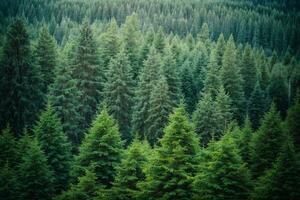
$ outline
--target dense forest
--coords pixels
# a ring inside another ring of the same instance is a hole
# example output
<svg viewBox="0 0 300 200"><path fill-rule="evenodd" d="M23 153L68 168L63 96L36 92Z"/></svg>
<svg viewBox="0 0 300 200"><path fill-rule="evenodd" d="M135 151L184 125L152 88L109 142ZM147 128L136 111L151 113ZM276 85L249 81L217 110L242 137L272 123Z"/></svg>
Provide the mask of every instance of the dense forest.
<svg viewBox="0 0 300 200"><path fill-rule="evenodd" d="M0 200L212 200L300 200L300 2L295 0L69 0L0 0Z"/></svg>

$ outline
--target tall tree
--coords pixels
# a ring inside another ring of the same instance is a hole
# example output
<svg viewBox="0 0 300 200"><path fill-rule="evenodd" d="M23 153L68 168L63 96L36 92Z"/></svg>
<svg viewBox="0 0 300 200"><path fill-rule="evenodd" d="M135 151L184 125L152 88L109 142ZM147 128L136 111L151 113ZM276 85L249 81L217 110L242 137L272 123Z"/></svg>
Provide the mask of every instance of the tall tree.
<svg viewBox="0 0 300 200"><path fill-rule="evenodd" d="M215 48L216 54L215 52L216 56L216 60L219 68L223 67L222 66L222 62L225 49L226 45L226 42L224 38L224 35L221 33L218 38L217 43Z"/></svg>
<svg viewBox="0 0 300 200"><path fill-rule="evenodd" d="M120 51L122 52L118 53L115 59L112 59L109 65L109 70L107 74L107 82L105 86L105 102L108 107L109 111L112 115L117 121L119 125L122 135L122 139L128 142L132 139L130 134L131 128L131 120L133 97L133 82L131 73L131 67L129 64L128 58L124 52L125 51Z"/></svg>
<svg viewBox="0 0 300 200"><path fill-rule="evenodd" d="M142 191L139 197L142 198L146 198L150 200L155 199L179 199L177 200L188 199L192 196L192 190L191 186L192 182L192 178L195 174L198 163L199 145L196 134L193 130L193 126L189 121L183 105L179 106L181 107L175 109L173 114L170 117L169 124L165 129L163 138L160 141L160 146L156 148L153 157L150 158L149 164L145 167L146 179L140 186Z"/></svg>
<svg viewBox="0 0 300 200"><path fill-rule="evenodd" d="M19 183L17 177L16 171L7 163L3 166L0 166L0 199L11 200L17 200L19 197L19 190L18 192L19 187Z"/></svg>
<svg viewBox="0 0 300 200"><path fill-rule="evenodd" d="M220 133L224 132L228 127L232 119L232 102L229 96L225 91L224 87L222 85L218 90L218 91L217 95L215 99L216 103L216 107L218 116L220 129ZM219 136L220 138L220 135Z"/></svg>
<svg viewBox="0 0 300 200"><path fill-rule="evenodd" d="M245 104L244 92L242 87L243 85L243 81L242 77L240 73L240 69L237 65L236 49L234 41L233 36L231 35L226 45L226 46L222 62L221 77L225 90L231 98L233 107L233 114L234 118L238 120L241 123L244 118L246 105Z"/></svg>
<svg viewBox="0 0 300 200"><path fill-rule="evenodd" d="M81 27L80 34L78 41L72 68L72 76L76 82L76 86L77 90L81 92L80 100L81 106L79 110L83 120L80 124L81 124L83 128L87 128L94 116L98 106L100 100L100 96L102 89L102 85L103 73L99 65L98 57L98 53L96 43L94 39L92 30L87 20L85 19Z"/></svg>
<svg viewBox="0 0 300 200"><path fill-rule="evenodd" d="M64 133L62 129L62 125L54 110L50 104L48 104L46 109L41 115L38 122L34 129L34 134L35 134L44 153L47 159L48 164L50 168L54 173L54 185L56 192L60 192L62 189L66 189L68 183L71 160L71 146L66 135Z"/></svg>
<svg viewBox="0 0 300 200"><path fill-rule="evenodd" d="M237 200L244 199L248 199L251 189L251 185L249 171L245 166L242 159L239 154L236 146L232 138L226 137L219 142L212 153L211 159L207 164L207 166L204 170L199 172L195 179L193 186L195 192L194 199L208 200L212 199L219 200L230 199Z"/></svg>
<svg viewBox="0 0 300 200"><path fill-rule="evenodd" d="M122 148L122 144L120 134L117 126L114 120L108 113L107 109L105 107L96 118L92 124L92 125L85 137L80 147L79 154L76 158L73 173L74 177L80 177L84 175L85 170L90 170L93 168L96 175L96 179L98 184L109 187L112 185L113 178L115 175L116 166L120 163Z"/></svg>
<svg viewBox="0 0 300 200"><path fill-rule="evenodd" d="M14 167L17 165L19 156L17 146L17 142L9 126L6 127L6 128L1 131L0 138L0 167L3 167L4 165L8 165L8 167Z"/></svg>
<svg viewBox="0 0 300 200"><path fill-rule="evenodd" d="M40 31L36 46L34 50L34 55L41 72L41 78L43 86L42 90L43 90L44 94L48 92L48 86L54 81L55 75L54 71L57 63L56 40L55 42L55 40L50 34L47 27L45 25Z"/></svg>
<svg viewBox="0 0 300 200"><path fill-rule="evenodd" d="M5 127L8 122L11 126L13 132L17 135L21 134L25 126L31 126L36 118L36 115L43 104L43 96L41 89L40 75L37 67L32 60L29 38L24 22L20 19L16 19L9 27L7 34L6 42L3 49L3 57L0 66L0 72L1 76L0 81L0 94L1 98L0 107L1 119L0 126L1 128Z"/></svg>
<svg viewBox="0 0 300 200"><path fill-rule="evenodd" d="M165 38L162 27L160 27L155 35L154 39L153 44L158 53L163 53L165 46Z"/></svg>

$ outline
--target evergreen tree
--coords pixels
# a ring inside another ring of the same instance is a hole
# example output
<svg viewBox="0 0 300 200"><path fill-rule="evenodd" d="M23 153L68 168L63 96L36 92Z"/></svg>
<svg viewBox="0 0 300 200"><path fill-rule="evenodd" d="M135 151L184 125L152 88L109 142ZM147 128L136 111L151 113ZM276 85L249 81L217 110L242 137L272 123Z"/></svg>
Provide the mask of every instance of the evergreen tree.
<svg viewBox="0 0 300 200"><path fill-rule="evenodd" d="M54 191L53 182L53 173L50 169L47 163L47 159L42 150L36 139L32 139L27 145L27 148L23 149L24 153L22 154L22 158L19 167L19 174L18 179L20 183L20 198L26 200L51 199Z"/></svg>
<svg viewBox="0 0 300 200"><path fill-rule="evenodd" d="M224 53L226 45L225 38L224 40L224 35L221 33L218 38L215 49L215 52L217 64L220 70L220 68L221 68L223 64L222 63Z"/></svg>
<svg viewBox="0 0 300 200"><path fill-rule="evenodd" d="M248 99L252 93L252 92L254 89L256 82L257 76L257 72L253 57L251 48L249 44L247 44L242 55L241 66L241 71L242 77L244 81L244 87L245 97Z"/></svg>
<svg viewBox="0 0 300 200"><path fill-rule="evenodd" d="M149 142L149 143L153 145L157 140L161 138L163 134L163 130L168 121L168 118L170 113L172 109L172 103L170 99L169 91L168 87L167 82L164 76L162 75L158 81L155 84L152 91L151 92L149 104L149 113L148 117L145 122L148 126L146 127L148 127L145 131L145 135Z"/></svg>
<svg viewBox="0 0 300 200"><path fill-rule="evenodd" d="M4 167L6 164L8 168L16 166L18 161L18 156L17 143L15 138L9 126L8 127L2 130L0 136L0 167Z"/></svg>
<svg viewBox="0 0 300 200"><path fill-rule="evenodd" d="M262 123L257 133L253 137L251 141L251 163L252 173L255 178L263 174L266 170L270 169L276 159L278 154L284 138L283 135L280 115L276 109L274 104L272 104L271 108L265 115L262 121Z"/></svg>
<svg viewBox="0 0 300 200"><path fill-rule="evenodd" d="M57 192L63 189L65 189L68 184L70 166L71 156L71 147L69 142L67 138L62 129L62 125L54 110L50 104L48 104L46 110L42 113L38 122L34 129L34 132L45 155L47 159L49 167L54 173L54 186Z"/></svg>
<svg viewBox="0 0 300 200"><path fill-rule="evenodd" d="M96 181L104 186L110 187L112 184L113 178L115 175L115 168L119 163L121 158L122 144L118 127L112 117L107 112L105 107L101 112L96 118L92 124L81 145L79 150L79 154L76 158L73 173L74 177L79 177L83 176L85 170L91 170L92 167L96 175Z"/></svg>
<svg viewBox="0 0 300 200"><path fill-rule="evenodd" d="M130 122L132 109L133 93L132 89L133 87L133 82L132 77L130 73L131 69L128 59L123 50L116 56L116 58L111 60L109 67L109 70L107 74L107 82L105 88L105 102L109 109L109 111L112 115L117 121L119 125L122 135L122 139L128 142L131 140L130 129L131 131L131 126Z"/></svg>
<svg viewBox="0 0 300 200"><path fill-rule="evenodd" d="M154 85L158 78L158 72L160 71L162 63L161 62L161 58L152 47L149 54L147 59L144 63L144 67L141 72L139 79L139 82L136 90L135 99L136 104L135 105L133 109L133 115L132 124L133 132L136 133L140 134L141 139L145 136L146 130L150 127L145 123L149 116L150 102L150 98Z"/></svg>
<svg viewBox="0 0 300 200"><path fill-rule="evenodd" d="M4 164L6 165L0 166L0 199L3 200L17 200L19 197L18 189L19 187L16 172L8 163Z"/></svg>
<svg viewBox="0 0 300 200"><path fill-rule="evenodd" d="M240 154L243 160L246 164L250 164L251 162L251 158L250 154L251 152L251 148L250 146L253 135L253 132L251 122L248 116L245 119L241 132L241 137L238 145L240 152Z"/></svg>
<svg viewBox="0 0 300 200"><path fill-rule="evenodd" d="M102 89L102 85L103 73L99 66L98 56L96 43L93 36L92 30L87 20L85 20L81 28L74 59L72 69L72 76L76 82L76 86L77 90L81 92L80 101L81 106L79 110L83 120L80 124L84 129L88 127L90 123L93 118L98 106L100 100L100 96Z"/></svg>
<svg viewBox="0 0 300 200"><path fill-rule="evenodd" d="M250 193L251 185L249 173L248 169L245 166L238 152L238 150L232 138L228 137L218 143L215 149L212 153L211 160L207 164L205 170L199 172L195 179L193 186L195 193L196 193L193 198L198 200L208 200L212 199L217 200L224 200L228 199L233 200L248 199Z"/></svg>
<svg viewBox="0 0 300 200"><path fill-rule="evenodd" d="M39 72L37 67L32 60L29 38L24 22L20 19L16 19L9 27L7 34L6 42L4 46L2 60L0 64L0 72L1 76L0 81L0 94L1 98L0 107L0 128L4 128L8 122L11 126L13 131L17 136L21 134L25 126L31 126L36 118L36 115L43 104L43 96L41 90L41 85Z"/></svg>
<svg viewBox="0 0 300 200"><path fill-rule="evenodd" d="M128 200L135 199L140 191L138 187L139 183L145 180L145 174L142 169L146 166L151 149L149 145L146 141L142 142L136 139L135 139L128 148L125 153L124 157L121 162L117 169L116 177L112 189L112 195L113 195L112 199L121 200Z"/></svg>
<svg viewBox="0 0 300 200"><path fill-rule="evenodd" d="M288 111L288 113L286 119L286 126L289 133L292 137L293 139L296 152L299 152L300 150L300 126L299 122L300 116L300 96L297 98L296 99L294 104Z"/></svg>
<svg viewBox="0 0 300 200"><path fill-rule="evenodd" d="M192 182L192 178L195 174L197 165L198 165L199 145L197 137L190 122L189 122L186 111L184 109L183 104L180 107L175 109L174 113L170 117L169 124L164 131L164 135L160 142L160 146L156 147L154 155L150 159L149 164L145 167L146 179L140 186L142 191L139 197L142 198L146 198L150 200L155 199L162 199L166 200L171 199L190 199L192 195L192 190L191 186Z"/></svg>
<svg viewBox="0 0 300 200"><path fill-rule="evenodd" d="M236 49L234 41L232 36L230 36L226 46L222 62L223 66L222 65L221 76L222 82L226 91L230 97L232 101L233 109L233 114L234 118L238 120L240 123L243 119L245 114L245 101L244 94L242 86L243 86L243 80L241 76L239 67L237 65Z"/></svg>
<svg viewBox="0 0 300 200"><path fill-rule="evenodd" d="M271 169L263 176L259 179L256 185L255 189L253 193L253 199L257 200L290 199L288 200L296 199L300 199L300 193L299 189L300 185L300 179L299 175L300 171L300 164L297 156L295 152L294 146L292 141L289 137L281 149L278 158Z"/></svg>
<svg viewBox="0 0 300 200"><path fill-rule="evenodd" d="M48 90L48 86L54 81L55 75L54 71L57 63L56 40L55 42L55 40L50 34L47 28L47 27L44 26L40 31L34 53L36 61L39 66L41 73L41 78L43 86L42 90L46 94Z"/></svg>
<svg viewBox="0 0 300 200"><path fill-rule="evenodd" d="M155 48L158 53L163 53L165 46L165 38L162 27L160 27L158 31L155 35L154 39L153 44Z"/></svg>
<svg viewBox="0 0 300 200"><path fill-rule="evenodd" d="M200 31L197 37L198 37L198 39L205 43L209 40L210 40L210 33L209 28L207 23L203 23Z"/></svg>
<svg viewBox="0 0 300 200"><path fill-rule="evenodd" d="M258 128L260 124L260 120L263 116L266 109L266 98L263 91L262 90L258 81L257 82L254 89L255 90L253 90L249 100L248 111L249 116L254 129L256 129Z"/></svg>

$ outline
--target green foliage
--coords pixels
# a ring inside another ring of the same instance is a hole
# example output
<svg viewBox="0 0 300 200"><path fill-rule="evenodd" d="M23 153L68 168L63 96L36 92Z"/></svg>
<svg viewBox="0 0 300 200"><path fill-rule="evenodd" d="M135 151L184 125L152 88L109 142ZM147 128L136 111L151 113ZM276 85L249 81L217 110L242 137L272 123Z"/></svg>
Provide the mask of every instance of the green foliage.
<svg viewBox="0 0 300 200"><path fill-rule="evenodd" d="M197 137L193 130L193 126L189 121L183 105L180 105L180 107L175 109L173 114L170 117L169 123L164 132L164 136L160 141L160 145L156 148L153 156L151 156L149 163L145 168L146 178L145 182L140 184L141 191L140 198L155 199L190 199L192 195L192 190L191 186L192 182L192 178L195 174L198 163L199 145Z"/></svg>
<svg viewBox="0 0 300 200"><path fill-rule="evenodd" d="M18 155L19 157L17 146L17 142L9 126L6 127L8 128L6 128L1 131L0 138L0 167L5 167L3 166L8 165L7 167L14 167L17 165L18 161Z"/></svg>
<svg viewBox="0 0 300 200"><path fill-rule="evenodd" d="M48 164L50 168L54 173L54 186L57 192L67 187L68 183L70 167L71 155L71 146L67 138L62 129L62 125L60 121L55 112L50 104L48 104L46 109L41 115L38 122L34 129L34 134L35 134L44 153L47 159Z"/></svg>
<svg viewBox="0 0 300 200"><path fill-rule="evenodd" d="M218 200L222 200L227 199L233 200L248 199L251 189L251 185L249 171L245 166L240 156L237 148L232 138L228 137L218 142L211 153L211 158L204 168L200 171L198 173L193 184L193 187L195 194L192 199L203 200L212 200L210 199Z"/></svg>
<svg viewBox="0 0 300 200"><path fill-rule="evenodd" d="M241 135L240 140L238 144L239 150L240 150L240 154L244 162L249 165L251 162L251 142L253 135L252 125L250 120L248 116L245 119L241 132Z"/></svg>
<svg viewBox="0 0 300 200"><path fill-rule="evenodd" d="M10 167L8 163L0 167L0 199L10 200L17 200L19 197L18 188L19 188L16 171L11 167Z"/></svg>
<svg viewBox="0 0 300 200"><path fill-rule="evenodd" d="M73 173L74 177L80 177L84 175L85 170L89 170L94 169L96 176L97 183L109 187L112 185L113 178L115 175L116 166L120 163L122 148L122 144L118 127L112 117L108 113L105 107L96 118L92 124L81 145L79 151L79 155L76 157L74 167Z"/></svg>
<svg viewBox="0 0 300 200"><path fill-rule="evenodd" d="M297 99L296 97L295 103L288 111L287 117L286 120L286 127L294 142L294 144L296 152L299 152L300 150L300 126L299 122L300 116L300 101L299 96Z"/></svg>

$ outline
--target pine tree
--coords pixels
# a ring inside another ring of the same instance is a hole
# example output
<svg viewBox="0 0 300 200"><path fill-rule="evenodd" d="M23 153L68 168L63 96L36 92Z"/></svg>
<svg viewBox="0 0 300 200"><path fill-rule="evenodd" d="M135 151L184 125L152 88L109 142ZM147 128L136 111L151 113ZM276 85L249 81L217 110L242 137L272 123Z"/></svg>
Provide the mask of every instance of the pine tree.
<svg viewBox="0 0 300 200"><path fill-rule="evenodd" d="M96 43L93 36L92 30L87 20L85 20L81 28L74 59L72 69L72 77L76 82L76 86L77 90L81 92L80 101L81 106L79 110L83 120L80 124L84 129L88 127L96 112L100 100L100 96L102 89L102 85L103 73L99 66L98 55Z"/></svg>
<svg viewBox="0 0 300 200"><path fill-rule="evenodd" d="M265 175L258 179L256 186L253 193L253 200L259 200L292 199L300 199L300 193L299 189L300 185L300 179L299 175L300 171L300 164L296 153L294 148L293 141L289 137L281 149L281 150L276 161L273 166Z"/></svg>
<svg viewBox="0 0 300 200"><path fill-rule="evenodd" d="M211 93L212 97L215 98L221 85L221 81L219 69L218 65L217 60L216 50L214 48L211 53L209 63L207 67L205 76L204 83L203 92L206 93Z"/></svg>
<svg viewBox="0 0 300 200"><path fill-rule="evenodd" d="M118 35L118 27L117 23L115 19L112 19L108 25L107 30L101 35L100 52L100 57L101 65L106 71L109 67L109 64L112 59L114 59L120 50L120 39Z"/></svg>
<svg viewBox="0 0 300 200"><path fill-rule="evenodd" d="M148 128L145 131L145 136L148 140L151 145L155 144L157 140L161 138L163 134L163 130L168 121L168 119L169 115L172 110L172 103L170 99L169 91L166 79L162 74L160 78L156 83L155 83L152 91L151 92L149 104L149 110L148 117L145 122L146 123Z"/></svg>
<svg viewBox="0 0 300 200"><path fill-rule="evenodd" d="M131 131L131 123L130 121L132 112L133 90L133 82L132 77L130 73L131 69L128 59L123 50L116 56L116 59L112 59L109 65L109 70L107 74L107 82L105 86L105 102L109 109L109 111L112 115L117 121L119 125L122 135L122 139L128 142L131 140L130 129Z"/></svg>
<svg viewBox="0 0 300 200"><path fill-rule="evenodd" d="M71 156L71 147L67 137L64 133L62 129L62 125L54 110L50 104L48 104L46 109L41 115L38 122L34 129L34 134L35 134L40 145L47 159L49 167L54 173L54 186L57 192L63 189L65 189L68 184L70 166Z"/></svg>
<svg viewBox="0 0 300 200"><path fill-rule="evenodd" d="M140 186L142 191L139 197L142 198L146 198L150 200L155 199L162 199L166 200L171 199L189 199L192 195L191 186L192 182L192 178L195 174L199 159L198 160L199 150L199 145L197 137L193 130L193 126L189 121L183 105L180 105L180 107L175 109L173 114L170 117L169 123L164 132L164 136L160 141L160 145L155 150L153 157L150 158L149 164L145 167L146 179Z"/></svg>
<svg viewBox="0 0 300 200"><path fill-rule="evenodd" d="M48 92L48 86L54 81L55 75L54 71L57 63L56 40L55 42L55 40L50 34L47 27L44 26L40 31L34 53L36 61L39 66L41 73L41 78L43 86L42 90L43 90L44 94Z"/></svg>
<svg viewBox="0 0 300 200"><path fill-rule="evenodd" d="M51 199L54 191L53 182L53 173L50 169L47 163L47 159L42 150L36 139L32 139L27 145L27 148L23 149L24 153L22 154L22 158L19 167L19 172L18 179L20 182L20 198L26 200Z"/></svg>
<svg viewBox="0 0 300 200"><path fill-rule="evenodd" d="M147 59L144 63L144 67L141 71L140 77L139 78L139 82L136 90L135 99L136 104L135 105L133 109L133 115L132 124L133 132L136 133L140 134L140 137L143 138L145 133L148 128L147 124L145 123L149 116L150 101L151 91L153 90L154 84L157 81L158 77L158 73L160 70L162 64L161 62L161 58L156 52L153 48L152 48Z"/></svg>
<svg viewBox="0 0 300 200"><path fill-rule="evenodd" d="M300 126L299 122L300 116L300 96L297 98L296 99L294 104L288 111L288 115L287 113L286 121L287 129L289 133L292 137L293 139L296 152L299 152L300 150Z"/></svg>
<svg viewBox="0 0 300 200"><path fill-rule="evenodd" d="M254 89L256 82L257 76L257 72L256 67L254 61L253 54L251 48L249 44L247 44L242 55L241 66L241 72L244 82L243 88L244 86L245 97L248 99L252 93L252 92Z"/></svg>
<svg viewBox="0 0 300 200"><path fill-rule="evenodd" d="M251 185L249 171L245 166L238 152L238 150L232 138L228 137L223 139L218 143L213 152L210 160L204 170L199 172L195 179L193 186L195 193L196 193L193 198L199 200L211 200L209 199L220 200L229 199L233 200L248 199L250 193Z"/></svg>
<svg viewBox="0 0 300 200"><path fill-rule="evenodd" d="M1 76L0 81L0 94L1 98L0 107L0 120L1 118L0 127L1 129L5 127L8 122L11 126L13 132L17 135L21 134L25 126L31 126L36 118L36 115L43 104L43 95L41 91L41 85L39 72L37 67L32 60L29 38L24 22L20 19L16 19L9 27L7 34L6 42L3 49L3 56L0 65L0 72Z"/></svg>
<svg viewBox="0 0 300 200"><path fill-rule="evenodd" d="M255 178L263 174L266 170L270 169L276 159L283 141L284 137L283 135L280 115L276 109L274 104L272 104L270 110L265 115L262 121L262 123L257 133L253 137L251 141L251 163L252 173Z"/></svg>
<svg viewBox="0 0 300 200"><path fill-rule="evenodd" d="M121 158L122 144L118 127L112 117L108 113L105 107L96 118L92 124L81 145L79 150L79 154L76 158L73 173L74 177L79 177L83 176L85 169L89 170L93 168L96 175L97 183L101 184L104 186L110 187L112 184L113 178L115 175L115 168L119 163Z"/></svg>
<svg viewBox="0 0 300 200"><path fill-rule="evenodd" d="M145 174L143 171L143 169L147 163L151 152L152 151L149 145L146 141L142 142L136 139L130 144L130 145L126 151L124 157L121 162L119 166L117 167L117 171L114 183L112 188L112 192L113 198L111 199L122 200L128 200L135 199L140 190L138 187L139 183L145 180Z"/></svg>
<svg viewBox="0 0 300 200"><path fill-rule="evenodd" d="M221 71L221 77L225 90L231 98L233 107L233 114L234 118L238 120L240 123L244 119L245 111L245 101L244 94L242 86L243 86L243 80L241 76L239 67L237 65L236 49L234 41L232 36L231 36L228 41L225 50L222 62L223 65Z"/></svg>
<svg viewBox="0 0 300 200"><path fill-rule="evenodd" d="M14 167L17 165L18 161L18 154L17 143L15 138L9 126L8 127L2 130L0 136L0 167L2 167L6 165L8 165L8 167Z"/></svg>
<svg viewBox="0 0 300 200"><path fill-rule="evenodd" d="M249 116L254 129L256 129L258 128L260 124L260 120L263 116L266 109L266 98L263 91L262 90L258 81L257 81L256 85L251 95L249 100L248 111Z"/></svg>
<svg viewBox="0 0 300 200"><path fill-rule="evenodd" d="M18 189L19 187L16 172L8 163L4 164L6 165L0 166L0 199L10 200L17 200L19 197Z"/></svg>

